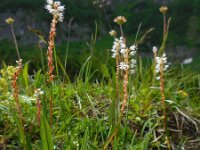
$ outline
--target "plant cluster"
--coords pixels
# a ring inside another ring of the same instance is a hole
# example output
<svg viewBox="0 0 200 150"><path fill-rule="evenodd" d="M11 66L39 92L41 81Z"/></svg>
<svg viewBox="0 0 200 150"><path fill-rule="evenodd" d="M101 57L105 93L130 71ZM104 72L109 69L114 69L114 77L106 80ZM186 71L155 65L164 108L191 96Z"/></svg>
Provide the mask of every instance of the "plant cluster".
<svg viewBox="0 0 200 150"><path fill-rule="evenodd" d="M169 66L166 55L165 48L169 30L170 18L167 20L166 15L168 8L163 6L159 9L163 16L163 31L162 42L160 48L153 47L153 52L154 58L145 68L142 58L138 53L141 42L151 31L150 29L140 40L137 33L134 42L129 45L129 41L126 38L123 28L124 24L128 21L124 16L118 16L113 21L119 25L119 36L116 30L112 30L108 33L114 38L113 46L108 55L115 59L115 69L109 70L106 65L102 65L105 76L100 81L95 78L95 72L92 72L92 67L95 62L94 55L94 48L96 40L96 33L92 38L90 46L91 51L90 55L83 65L74 81L70 80L64 66L62 65L56 52L55 40L57 23L63 21L63 15L65 8L59 1L47 0L46 8L53 17L50 29L47 53L47 66L43 61L43 68L39 70L33 75L29 75L28 70L28 64L23 63L17 47L16 50L18 55L17 66L6 66L1 70L0 79L0 149L25 149L29 150L34 149L50 150L57 149L79 149L83 150L94 149L129 149L134 150L157 149L167 149L171 150L189 148L198 149L200 146L198 145L200 118L199 109L200 105L198 101L200 97L200 75L195 75L187 74L177 67ZM10 25L15 22L10 18L5 21ZM18 47L12 26L13 38L15 42L15 46ZM64 72L61 76L59 69ZM192 143L197 143L193 148ZM180 70L180 74L175 73Z"/></svg>

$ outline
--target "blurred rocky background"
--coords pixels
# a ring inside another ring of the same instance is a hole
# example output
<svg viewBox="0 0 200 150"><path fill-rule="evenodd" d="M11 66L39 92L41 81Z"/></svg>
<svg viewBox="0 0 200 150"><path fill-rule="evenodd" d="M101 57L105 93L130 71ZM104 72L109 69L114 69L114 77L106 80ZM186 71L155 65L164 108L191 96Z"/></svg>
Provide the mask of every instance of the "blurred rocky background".
<svg viewBox="0 0 200 150"><path fill-rule="evenodd" d="M95 32L95 28L97 25L97 44L96 48L103 52L102 48L105 50L111 48L112 44L112 38L109 37L108 33L112 28L117 29L117 26L113 22L113 20L116 16L123 15L127 18L127 22L124 27L125 32L130 41L134 39L140 23L142 24L139 34L141 37L149 28L154 28L154 31L149 34L147 38L139 49L143 56L151 56L151 50L153 46L159 46L162 40L163 19L162 15L159 11L159 6L166 5L169 9L166 17L172 17L172 19L167 47L168 54L172 57L174 61L181 62L185 59L190 58L194 58L194 64L200 62L200 54L199 50L200 44L200 0L60 0L66 7L64 22L58 24L56 40L60 55L64 54L67 46L69 46L70 56L78 55L87 52L88 47L87 46L90 41L91 37ZM38 44L40 40L38 34L42 36L47 40L51 20L51 16L44 8L45 4L45 0L1 0L0 7L0 60L3 60L11 62L16 58L13 42L9 26L5 22L6 18L11 17L15 20L14 27L17 39L20 48L20 52L24 53L24 57L27 61L31 57L32 61L38 58ZM71 44L67 45L67 41L71 41ZM45 54L45 46L43 50Z"/></svg>

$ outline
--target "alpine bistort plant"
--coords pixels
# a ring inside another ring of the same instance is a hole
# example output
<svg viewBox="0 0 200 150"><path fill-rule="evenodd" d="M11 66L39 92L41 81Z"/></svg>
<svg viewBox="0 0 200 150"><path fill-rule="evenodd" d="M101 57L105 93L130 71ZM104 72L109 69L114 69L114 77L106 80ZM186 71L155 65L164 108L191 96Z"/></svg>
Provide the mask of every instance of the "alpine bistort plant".
<svg viewBox="0 0 200 150"><path fill-rule="evenodd" d="M56 35L56 24L59 22L63 22L64 16L63 16L65 8L65 6L61 6L61 3L59 1L53 2L53 0L47 0L47 5L45 7L49 12L50 13L53 15L49 37L48 48L47 52L48 58L48 70L49 82L52 82L54 77L53 73L54 69L53 62L53 50L55 45L54 43L54 39Z"/></svg>
<svg viewBox="0 0 200 150"><path fill-rule="evenodd" d="M34 93L35 98L36 96L37 109L37 113L36 114L37 118L38 126L40 126L41 110L41 103L40 96L44 94L44 92L39 88L35 90Z"/></svg>
<svg viewBox="0 0 200 150"><path fill-rule="evenodd" d="M54 45L55 47L54 41L56 34L56 24L59 22L63 22L64 17L63 13L64 15L65 6L63 6L62 7L61 2L57 1L55 2L52 0L46 0L47 3L45 7L49 12L49 13L53 15L52 24L51 22L51 27L49 35L48 50L47 49L48 65L48 81L49 83L53 82L54 77L53 73L54 69L53 60L53 53ZM50 97L50 123L52 126L52 120L53 110L52 106L53 104L52 95ZM52 94L52 92L50 93Z"/></svg>
<svg viewBox="0 0 200 150"><path fill-rule="evenodd" d="M160 57L156 57L156 62L155 71L156 73L160 73L161 76L161 72L166 71L168 69L169 65L167 63L167 58L165 53ZM160 80L160 76L157 76L157 80Z"/></svg>
<svg viewBox="0 0 200 150"><path fill-rule="evenodd" d="M21 72L22 68L22 59L21 59L17 61L16 60L17 66L13 76L12 84L13 92L13 96L16 102L16 106L17 112L19 116L21 122L22 124L22 115L21 108L19 100L19 88L17 84L18 78Z"/></svg>
<svg viewBox="0 0 200 150"><path fill-rule="evenodd" d="M115 114L114 120L115 126L118 121L119 113L119 96L120 98L119 91L119 84L120 68L119 69L120 54L119 55L120 45L119 40L120 39L116 38L117 32L113 30L109 32L110 35L114 37L114 39L113 46L111 50L112 54L112 58L115 58L116 62L116 76L115 74L116 80L115 78L116 82L115 80L116 84L116 97L114 101L114 107L113 114Z"/></svg>
<svg viewBox="0 0 200 150"><path fill-rule="evenodd" d="M128 86L129 74L134 74L136 71L136 59L134 57L136 53L137 47L135 44L131 46L130 47L130 48L127 47L125 48L125 44L122 44L124 47L122 47L121 51L120 51L122 55L123 59L122 63L121 61L120 64L120 69L125 72L124 75L124 81L123 85L124 95L123 101L121 109L121 113L123 113L127 104L129 96L128 93Z"/></svg>
<svg viewBox="0 0 200 150"><path fill-rule="evenodd" d="M157 75L157 80L160 80L160 90L162 102L163 110L163 116L164 120L163 123L164 127L164 131L166 135L166 140L168 147L168 149L171 149L169 135L168 137L167 124L167 116L166 111L165 96L165 90L164 75L164 71L166 71L168 69L169 65L167 63L167 58L165 53L163 53L161 57L156 57L156 61L155 72L160 75L158 77Z"/></svg>
<svg viewBox="0 0 200 150"><path fill-rule="evenodd" d="M136 53L137 47L135 44L133 45L129 48L126 44L126 40L124 36L122 25L127 21L125 17L123 16L119 16L115 18L114 21L115 22L119 25L121 34L121 36L119 39L115 38L115 39L112 51L113 53L112 57L115 57L115 59L117 55L119 55L118 58L120 58L120 62L118 64L116 63L118 69L122 70L123 74L123 91L124 97L123 95L123 100L121 108L121 115L124 111L125 107L126 107L129 95L128 94L128 84L129 76L130 72L131 74L135 73L136 61L134 58L134 57Z"/></svg>

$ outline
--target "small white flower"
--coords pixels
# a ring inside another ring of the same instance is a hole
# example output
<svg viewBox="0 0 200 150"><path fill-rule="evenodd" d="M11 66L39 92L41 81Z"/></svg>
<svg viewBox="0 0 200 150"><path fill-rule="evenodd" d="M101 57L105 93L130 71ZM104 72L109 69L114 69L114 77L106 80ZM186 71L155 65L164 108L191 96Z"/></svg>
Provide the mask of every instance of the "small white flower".
<svg viewBox="0 0 200 150"><path fill-rule="evenodd" d="M53 0L47 0L47 2L50 6L51 5L53 4Z"/></svg>
<svg viewBox="0 0 200 150"><path fill-rule="evenodd" d="M135 59L131 59L130 63L131 61L131 64L136 64L136 60Z"/></svg>
<svg viewBox="0 0 200 150"><path fill-rule="evenodd" d="M155 78L157 79L155 80L160 80L160 76L159 76Z"/></svg>
<svg viewBox="0 0 200 150"><path fill-rule="evenodd" d="M193 59L194 58L188 58L184 60L183 60L182 64L188 64L192 63Z"/></svg>
<svg viewBox="0 0 200 150"><path fill-rule="evenodd" d="M57 1L53 3L56 5L59 6L61 5L61 2Z"/></svg>
<svg viewBox="0 0 200 150"><path fill-rule="evenodd" d="M152 48L153 53L156 53L158 50L156 46L153 46L153 50Z"/></svg>
<svg viewBox="0 0 200 150"><path fill-rule="evenodd" d="M51 5L47 5L44 7L48 10L51 10L52 8L52 6Z"/></svg>
<svg viewBox="0 0 200 150"><path fill-rule="evenodd" d="M35 97L39 97L39 96L44 94L44 91L41 90L41 88L39 88L34 91L34 95Z"/></svg>
<svg viewBox="0 0 200 150"><path fill-rule="evenodd" d="M111 30L109 33L111 36L116 37L117 33L115 30Z"/></svg>
<svg viewBox="0 0 200 150"><path fill-rule="evenodd" d="M118 55L119 47L119 39L115 38L114 42L113 43L112 49L111 50L112 54L112 58L114 58Z"/></svg>
<svg viewBox="0 0 200 150"><path fill-rule="evenodd" d="M129 69L129 65L124 62L120 62L119 68L122 70L126 70Z"/></svg>
<svg viewBox="0 0 200 150"><path fill-rule="evenodd" d="M49 12L50 13L55 16L56 16L59 22L62 22L64 18L64 15L63 15L65 8L65 6L61 6L61 2L58 1L54 2L52 1L54 0L47 0L46 3L47 1L47 5L45 7Z"/></svg>
<svg viewBox="0 0 200 150"><path fill-rule="evenodd" d="M161 64L163 67L163 71L166 71L169 67L169 65L167 63L167 58L165 53L162 53L164 54L160 57L156 57L155 59L156 61L155 72L157 73L161 72ZM158 80L161 78L157 77L157 81Z"/></svg>
<svg viewBox="0 0 200 150"><path fill-rule="evenodd" d="M132 51L136 51L137 50L137 46L135 44L131 46L130 49Z"/></svg>
<svg viewBox="0 0 200 150"><path fill-rule="evenodd" d="M130 54L132 56L134 56L136 53L136 51L131 51Z"/></svg>
<svg viewBox="0 0 200 150"><path fill-rule="evenodd" d="M123 48L123 49L120 50L120 53L125 56L127 50Z"/></svg>
<svg viewBox="0 0 200 150"><path fill-rule="evenodd" d="M126 44L124 43L120 43L120 48L122 49L126 49Z"/></svg>
<svg viewBox="0 0 200 150"><path fill-rule="evenodd" d="M59 6L58 8L58 12L59 11L61 12L65 10L65 7L63 6Z"/></svg>
<svg viewBox="0 0 200 150"><path fill-rule="evenodd" d="M112 56L112 58L116 58L117 54L118 53L113 53Z"/></svg>
<svg viewBox="0 0 200 150"><path fill-rule="evenodd" d="M135 70L134 69L130 69L130 73L133 74L135 74Z"/></svg>

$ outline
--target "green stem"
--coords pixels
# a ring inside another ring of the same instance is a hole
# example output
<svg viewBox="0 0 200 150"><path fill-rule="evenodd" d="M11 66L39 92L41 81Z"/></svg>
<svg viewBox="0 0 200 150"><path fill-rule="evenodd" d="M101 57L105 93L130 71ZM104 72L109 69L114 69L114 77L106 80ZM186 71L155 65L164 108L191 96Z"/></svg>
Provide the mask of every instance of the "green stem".
<svg viewBox="0 0 200 150"><path fill-rule="evenodd" d="M19 51L17 42L14 30L12 23L10 26L11 27L11 31L14 41L17 54L18 58L19 61L21 59Z"/></svg>

